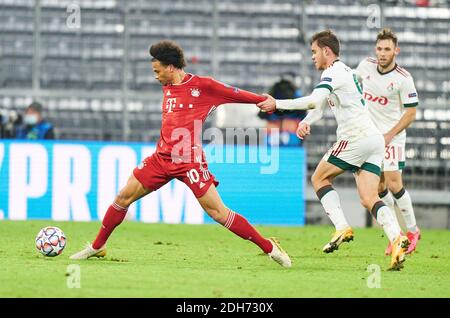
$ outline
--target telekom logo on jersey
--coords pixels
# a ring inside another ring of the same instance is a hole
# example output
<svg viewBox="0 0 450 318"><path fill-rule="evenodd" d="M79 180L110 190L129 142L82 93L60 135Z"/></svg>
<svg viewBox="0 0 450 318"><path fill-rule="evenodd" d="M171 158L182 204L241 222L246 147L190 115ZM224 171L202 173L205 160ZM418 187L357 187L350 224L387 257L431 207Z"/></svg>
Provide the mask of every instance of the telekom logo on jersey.
<svg viewBox="0 0 450 318"><path fill-rule="evenodd" d="M365 99L372 102L378 102L379 104L384 106L387 105L388 101L387 97L381 96L381 97L373 95L367 92L364 92L364 99Z"/></svg>
<svg viewBox="0 0 450 318"><path fill-rule="evenodd" d="M176 106L177 108L176 99L177 98L167 98L166 104L165 108L168 109L168 113L173 112L173 110ZM188 103L187 108L192 109L193 107L193 105ZM178 105L180 109L184 108L185 105L181 104Z"/></svg>

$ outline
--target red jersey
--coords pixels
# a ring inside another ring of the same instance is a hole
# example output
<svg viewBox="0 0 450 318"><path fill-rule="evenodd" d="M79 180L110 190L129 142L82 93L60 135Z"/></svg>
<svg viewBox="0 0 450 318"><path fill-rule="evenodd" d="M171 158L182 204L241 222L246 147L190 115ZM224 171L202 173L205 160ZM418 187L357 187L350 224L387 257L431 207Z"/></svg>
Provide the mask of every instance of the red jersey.
<svg viewBox="0 0 450 318"><path fill-rule="evenodd" d="M163 157L176 158L180 160L192 162L198 155L202 153L201 138L202 131L201 126L211 112L212 113L219 105L227 103L243 103L256 104L266 99L266 97L233 87L217 81L210 77L203 77L191 74L187 74L181 84L171 84L163 86L164 99L162 105L162 122L161 133L156 152Z"/></svg>

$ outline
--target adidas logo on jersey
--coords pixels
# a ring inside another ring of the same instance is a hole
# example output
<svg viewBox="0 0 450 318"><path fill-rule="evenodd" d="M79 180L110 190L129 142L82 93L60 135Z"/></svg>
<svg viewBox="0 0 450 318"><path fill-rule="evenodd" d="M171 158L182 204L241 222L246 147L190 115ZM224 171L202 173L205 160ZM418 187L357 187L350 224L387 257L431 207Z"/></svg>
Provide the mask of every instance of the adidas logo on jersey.
<svg viewBox="0 0 450 318"><path fill-rule="evenodd" d="M166 96L171 96L171 93L169 89L166 94Z"/></svg>
<svg viewBox="0 0 450 318"><path fill-rule="evenodd" d="M394 89L394 83L391 82L389 86L387 88L388 91L393 91Z"/></svg>
<svg viewBox="0 0 450 318"><path fill-rule="evenodd" d="M200 189L204 187L206 185L202 182L200 182Z"/></svg>

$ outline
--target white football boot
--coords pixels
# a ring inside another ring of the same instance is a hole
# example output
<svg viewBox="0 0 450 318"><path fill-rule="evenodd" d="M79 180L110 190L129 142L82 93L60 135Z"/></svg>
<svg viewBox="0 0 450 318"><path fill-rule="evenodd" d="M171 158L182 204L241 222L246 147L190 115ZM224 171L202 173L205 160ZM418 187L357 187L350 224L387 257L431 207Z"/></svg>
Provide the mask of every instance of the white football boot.
<svg viewBox="0 0 450 318"><path fill-rule="evenodd" d="M70 256L70 259L75 260L85 260L91 257L96 257L98 258L106 256L106 244L100 248L98 249L94 249L90 243L87 243L86 247L82 250Z"/></svg>
<svg viewBox="0 0 450 318"><path fill-rule="evenodd" d="M278 240L276 238L270 237L272 238L269 238L273 246L273 248L272 252L268 253L269 257L282 266L287 268L292 266L292 263L290 258L288 254L283 250L279 244Z"/></svg>

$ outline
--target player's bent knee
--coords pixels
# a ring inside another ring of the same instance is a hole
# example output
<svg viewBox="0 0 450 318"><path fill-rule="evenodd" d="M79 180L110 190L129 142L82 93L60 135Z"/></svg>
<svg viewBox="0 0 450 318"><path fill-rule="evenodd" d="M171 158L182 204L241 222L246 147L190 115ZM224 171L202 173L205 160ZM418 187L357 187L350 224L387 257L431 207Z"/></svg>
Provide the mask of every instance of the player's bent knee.
<svg viewBox="0 0 450 318"><path fill-rule="evenodd" d="M369 209L369 205L367 200L361 198L360 201L361 204L364 208Z"/></svg>
<svg viewBox="0 0 450 318"><path fill-rule="evenodd" d="M206 211L211 218L215 221L221 224L224 224L226 221L227 217L226 213L220 211L217 209L210 208L206 209Z"/></svg>
<svg viewBox="0 0 450 318"><path fill-rule="evenodd" d="M360 199L360 201L361 205L370 211L373 206L375 202L379 201L379 199L378 197L366 196L362 196Z"/></svg>
<svg viewBox="0 0 450 318"><path fill-rule="evenodd" d="M119 193L116 197L114 201L116 204L122 207L127 208L133 203L133 199L132 196L125 195L124 193Z"/></svg>
<svg viewBox="0 0 450 318"><path fill-rule="evenodd" d="M310 179L313 186L314 186L316 179L316 178L314 173L311 177L311 179Z"/></svg>
<svg viewBox="0 0 450 318"><path fill-rule="evenodd" d="M400 182L396 181L396 182L389 183L388 185L388 189L393 193L397 193L403 188L403 184Z"/></svg>
<svg viewBox="0 0 450 318"><path fill-rule="evenodd" d="M403 184L401 174L399 173L392 173L387 176L386 177L386 181L387 187L392 193L396 193L402 189L403 188Z"/></svg>
<svg viewBox="0 0 450 318"><path fill-rule="evenodd" d="M315 175L314 174L311 178L311 182L315 191L317 191L323 187L332 184L330 179L328 178L323 179L325 178L318 177Z"/></svg>
<svg viewBox="0 0 450 318"><path fill-rule="evenodd" d="M315 172L311 177L311 182L313 186L313 187L316 191L322 187L322 180Z"/></svg>

